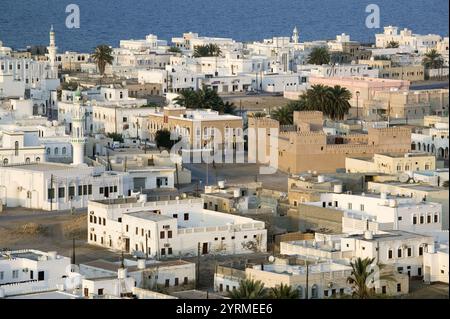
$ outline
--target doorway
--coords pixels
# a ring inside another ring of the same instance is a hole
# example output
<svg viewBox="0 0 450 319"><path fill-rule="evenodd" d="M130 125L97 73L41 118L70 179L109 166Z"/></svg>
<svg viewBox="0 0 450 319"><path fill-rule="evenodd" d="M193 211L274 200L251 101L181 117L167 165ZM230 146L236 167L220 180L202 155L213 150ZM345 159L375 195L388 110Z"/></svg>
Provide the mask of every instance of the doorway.
<svg viewBox="0 0 450 319"><path fill-rule="evenodd" d="M43 277L45 277L44 275L44 271L39 271L38 274L38 281L42 281L46 278Z"/></svg>
<svg viewBox="0 0 450 319"><path fill-rule="evenodd" d="M203 243L202 248L202 254L208 254L208 243Z"/></svg>

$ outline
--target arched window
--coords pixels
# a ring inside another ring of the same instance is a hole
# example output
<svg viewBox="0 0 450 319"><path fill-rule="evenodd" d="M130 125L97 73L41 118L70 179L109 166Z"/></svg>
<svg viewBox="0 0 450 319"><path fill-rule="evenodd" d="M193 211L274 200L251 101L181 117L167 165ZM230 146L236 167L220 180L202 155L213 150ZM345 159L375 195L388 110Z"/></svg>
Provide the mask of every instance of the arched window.
<svg viewBox="0 0 450 319"><path fill-rule="evenodd" d="M58 147L55 147L54 152L55 155L58 155L59 154L59 150Z"/></svg>
<svg viewBox="0 0 450 319"><path fill-rule="evenodd" d="M15 141L15 156L18 156L19 154L19 142L17 141Z"/></svg>
<svg viewBox="0 0 450 319"><path fill-rule="evenodd" d="M40 157L36 157L36 162L39 163L40 161Z"/></svg>
<svg viewBox="0 0 450 319"><path fill-rule="evenodd" d="M50 155L51 151L51 149L49 148L46 149L46 154L49 155Z"/></svg>
<svg viewBox="0 0 450 319"><path fill-rule="evenodd" d="M6 157L3 161L3 164L6 165L7 165L9 161L8 160Z"/></svg>
<svg viewBox="0 0 450 319"><path fill-rule="evenodd" d="M28 156L25 161L25 163L29 164L30 163L30 159Z"/></svg>
<svg viewBox="0 0 450 319"><path fill-rule="evenodd" d="M66 147L63 147L62 150L62 154L65 155L66 153Z"/></svg>
<svg viewBox="0 0 450 319"><path fill-rule="evenodd" d="M397 171L401 171L402 168L400 164L398 164L397 167Z"/></svg>
<svg viewBox="0 0 450 319"><path fill-rule="evenodd" d="M410 169L410 168L409 164L406 164L405 167L405 171L409 171Z"/></svg>

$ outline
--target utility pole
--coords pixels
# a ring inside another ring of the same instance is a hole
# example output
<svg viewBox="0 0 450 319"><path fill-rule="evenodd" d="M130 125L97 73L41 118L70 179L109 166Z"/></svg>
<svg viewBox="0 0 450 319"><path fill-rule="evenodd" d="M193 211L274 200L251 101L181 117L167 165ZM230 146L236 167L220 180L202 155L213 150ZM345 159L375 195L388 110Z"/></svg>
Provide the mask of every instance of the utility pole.
<svg viewBox="0 0 450 319"><path fill-rule="evenodd" d="M309 299L309 286L308 288L309 282L309 267L307 259L305 259L306 265L306 291L305 296L306 298L304 299Z"/></svg>
<svg viewBox="0 0 450 319"><path fill-rule="evenodd" d="M114 109L115 113L114 120L115 124L114 122L115 130L115 134L117 134L117 105L115 105Z"/></svg>
<svg viewBox="0 0 450 319"><path fill-rule="evenodd" d="M71 264L74 265L75 265L76 260L75 255L75 239L73 236L72 247L72 259Z"/></svg>
<svg viewBox="0 0 450 319"><path fill-rule="evenodd" d="M199 283L200 265L200 260L201 244L202 243L198 242L197 260L196 269L196 283L195 288L198 289Z"/></svg>

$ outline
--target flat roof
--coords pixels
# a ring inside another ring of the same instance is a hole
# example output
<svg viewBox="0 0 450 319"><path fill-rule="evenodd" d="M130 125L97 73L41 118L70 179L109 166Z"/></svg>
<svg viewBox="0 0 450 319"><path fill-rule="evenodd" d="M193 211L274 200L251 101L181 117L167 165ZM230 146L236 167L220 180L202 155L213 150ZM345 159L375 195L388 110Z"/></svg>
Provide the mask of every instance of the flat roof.
<svg viewBox="0 0 450 319"><path fill-rule="evenodd" d="M83 298L80 296L76 295L65 292L53 290L54 291L49 291L36 293L24 294L7 297L5 298L10 299L74 299Z"/></svg>
<svg viewBox="0 0 450 319"><path fill-rule="evenodd" d="M96 268L103 269L108 271L115 272L121 267L121 262L112 262L100 259L93 261L81 264L84 265ZM151 269L159 267L171 267L191 264L193 263L183 260L178 259L176 260L160 261L156 262L146 263L144 270L145 269ZM135 264L130 266L126 266L127 272L133 272L141 270ZM104 276L100 278L105 278Z"/></svg>
<svg viewBox="0 0 450 319"><path fill-rule="evenodd" d="M156 221L171 220L175 218L164 215L157 214L151 211L140 211L138 212L128 213L125 215L152 221Z"/></svg>
<svg viewBox="0 0 450 319"><path fill-rule="evenodd" d="M373 239L366 239L363 234L354 235L350 235L346 238L354 238L366 241L388 241L402 239L410 239L423 237L427 237L432 238L431 236L424 235L403 231L395 230L393 231L389 231L389 233L381 234L375 234L373 235Z"/></svg>

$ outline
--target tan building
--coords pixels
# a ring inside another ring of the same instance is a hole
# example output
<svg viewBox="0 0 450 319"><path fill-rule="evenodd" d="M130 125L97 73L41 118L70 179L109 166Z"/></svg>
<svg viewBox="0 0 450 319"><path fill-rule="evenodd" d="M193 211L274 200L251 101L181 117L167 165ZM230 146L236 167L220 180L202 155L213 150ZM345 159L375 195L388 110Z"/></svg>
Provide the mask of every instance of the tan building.
<svg viewBox="0 0 450 319"><path fill-rule="evenodd" d="M182 107L169 106L139 119L143 136L153 140L157 131L162 129L166 129L177 134L178 136L186 138L188 143L187 147L192 147L196 149L207 146L209 142L214 142L214 146L223 149L225 141L235 148L241 147L243 151L243 122L241 117L228 114L219 114L218 112L210 110L193 110Z"/></svg>
<svg viewBox="0 0 450 319"><path fill-rule="evenodd" d="M407 153L403 155L395 154L374 154L372 159L363 158L347 157L345 161L345 166L347 173L374 173L397 174L413 171L426 170L436 170L436 160L435 156L422 153Z"/></svg>
<svg viewBox="0 0 450 319"><path fill-rule="evenodd" d="M365 103L365 114L374 116L378 115L382 115L382 118L387 119L388 113L390 120L399 119L418 120L422 121L424 116L431 115L445 116L448 115L449 97L449 89L433 89L431 90L423 90L407 91L403 90L395 91L379 91L374 93L371 100Z"/></svg>
<svg viewBox="0 0 450 319"><path fill-rule="evenodd" d="M294 112L294 125L290 127L280 127L277 120L262 118L249 118L249 129L257 129L261 128L266 132L265 139L269 141L270 127L279 131L278 142L278 149L271 149L268 142L265 148L258 157L257 162L268 163L271 154L276 151L278 155L278 167L281 171L293 173L293 174L310 170L322 173L336 171L336 169L345 168L345 158L351 156L371 158L375 153L387 153L402 154L410 151L411 143L411 130L407 128L396 127L386 128L368 128L368 134L350 134L346 136L338 136L328 135L320 129L319 123L322 119L322 112ZM256 154L249 153L249 160L255 160ZM259 136L256 137L255 146L259 143Z"/></svg>
<svg viewBox="0 0 450 319"><path fill-rule="evenodd" d="M368 60L359 60L358 64L364 64L368 65L373 68L379 70L379 77L385 79L407 80L412 82L415 81L422 81L425 79L425 75L424 66L420 65L395 65L389 60L377 60L372 59Z"/></svg>

